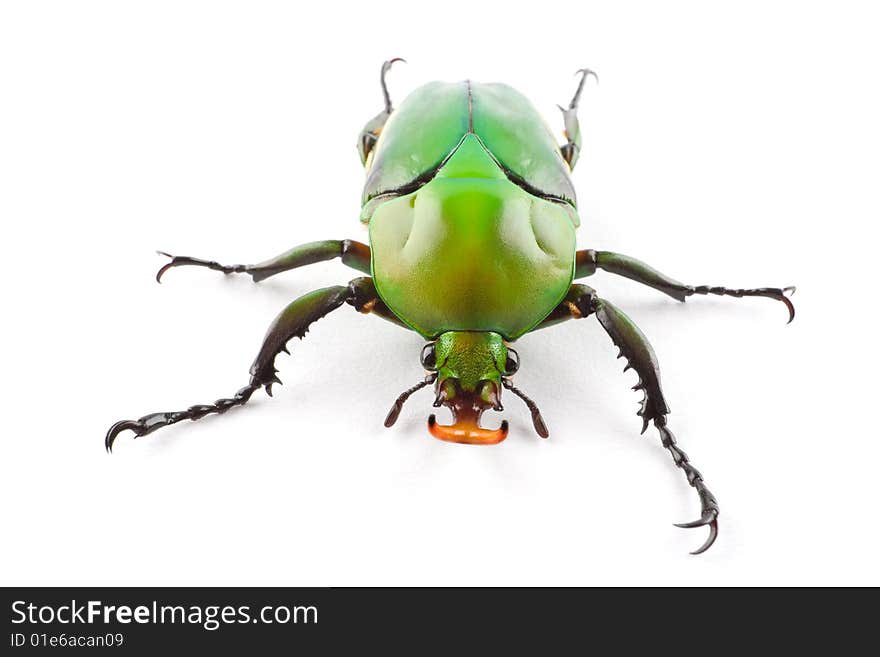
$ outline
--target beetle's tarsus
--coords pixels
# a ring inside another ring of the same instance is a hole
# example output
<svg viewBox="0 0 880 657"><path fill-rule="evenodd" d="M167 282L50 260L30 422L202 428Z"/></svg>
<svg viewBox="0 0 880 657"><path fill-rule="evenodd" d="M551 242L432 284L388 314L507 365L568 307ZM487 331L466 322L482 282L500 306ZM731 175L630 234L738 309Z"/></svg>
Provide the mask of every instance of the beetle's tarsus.
<svg viewBox="0 0 880 657"><path fill-rule="evenodd" d="M105 447L108 453L112 452L113 445L117 437L124 431L129 430L134 433L134 438L145 436L159 429L184 420L197 420L209 414L223 414L232 407L242 405L248 402L254 392L261 387L261 383L252 378L250 383L236 392L233 397L217 399L213 404L194 405L183 411L173 412L161 412L153 413L143 416L137 420L122 420L112 425L105 436Z"/></svg>
<svg viewBox="0 0 880 657"><path fill-rule="evenodd" d="M686 453L678 447L673 433L667 428L665 415L654 419L654 424L660 433L662 446L669 451L676 466L684 472L690 485L697 491L701 504L701 515L699 519L690 522L674 524L675 526L686 529L704 526L709 526L710 530L709 535L703 545L690 554L695 555L701 554L710 548L718 537L718 517L720 513L720 508L715 497L705 484L702 474L691 464Z"/></svg>
<svg viewBox="0 0 880 657"><path fill-rule="evenodd" d="M796 291L796 286L788 286L782 289L783 294L782 299L783 303L787 306L790 315L787 323L790 324L793 320L795 316L795 309L793 303L789 298L794 295Z"/></svg>
<svg viewBox="0 0 880 657"><path fill-rule="evenodd" d="M157 272L155 276L157 283L161 284L161 279L165 272L169 269L175 265L172 264L174 256L166 252L157 249L156 253L161 256L168 257L171 261L162 266Z"/></svg>
<svg viewBox="0 0 880 657"><path fill-rule="evenodd" d="M765 297L781 301L786 307L789 313L789 318L787 323L791 323L795 317L795 308L790 298L796 290L796 286L790 286L783 288L765 288L743 289L735 289L718 286L707 286L689 286L684 296L690 296L694 294L708 295L729 296L740 298L745 297Z"/></svg>
<svg viewBox="0 0 880 657"><path fill-rule="evenodd" d="M126 430L132 430L137 438L142 434L139 432L140 426L137 422L129 420L123 420L117 422L110 427L105 437L105 448L108 453L112 453L112 447L115 440L119 434Z"/></svg>
<svg viewBox="0 0 880 657"><path fill-rule="evenodd" d="M700 548L689 553L695 555L701 554L710 548L716 540L718 535L718 509L712 509L703 512L701 518L687 523L676 523L674 526L685 529L696 528L704 526L709 526L709 534L706 540Z"/></svg>
<svg viewBox="0 0 880 657"><path fill-rule="evenodd" d="M738 298L747 297L766 297L781 301L789 311L789 323L795 318L795 309L790 297L797 289L793 286L778 288L769 287L746 289L704 285L696 286L684 284L656 270L647 264L630 256L613 252L587 249L576 252L576 268L575 279L591 275L598 269L621 276L653 288L681 302L696 294L707 295L729 296Z"/></svg>
<svg viewBox="0 0 880 657"><path fill-rule="evenodd" d="M580 129L577 114L578 105L587 78L591 75L598 81L598 77L595 72L586 68L578 70L574 75L582 75L575 93L567 108L557 104L563 115L564 131L566 143L559 147L563 158L568 164L570 169L573 169L578 159L581 142Z"/></svg>
<svg viewBox="0 0 880 657"><path fill-rule="evenodd" d="M200 266L227 274L236 273L245 273L250 268L246 265L223 265L215 261L211 261L187 256L175 256L163 251L157 251L157 254L170 258L171 260L160 268L156 275L157 282L161 284L161 280L166 271L174 267L191 265L192 266Z"/></svg>
<svg viewBox="0 0 880 657"><path fill-rule="evenodd" d="M398 62L407 63L405 59L398 57L383 62L381 69L380 81L385 105L385 112L390 115L393 111L393 107L389 92L388 91L386 81L386 75L394 63Z"/></svg>
<svg viewBox="0 0 880 657"><path fill-rule="evenodd" d="M586 68L582 68L575 72L575 75L582 75L582 76L576 91L569 105L568 110L576 110L587 78L592 75L598 84L598 75L593 70ZM565 109L559 108L565 113Z"/></svg>
<svg viewBox="0 0 880 657"><path fill-rule="evenodd" d="M685 529L694 528L711 524L717 515L718 513L710 510L703 514L699 519L685 523L675 523L674 526Z"/></svg>

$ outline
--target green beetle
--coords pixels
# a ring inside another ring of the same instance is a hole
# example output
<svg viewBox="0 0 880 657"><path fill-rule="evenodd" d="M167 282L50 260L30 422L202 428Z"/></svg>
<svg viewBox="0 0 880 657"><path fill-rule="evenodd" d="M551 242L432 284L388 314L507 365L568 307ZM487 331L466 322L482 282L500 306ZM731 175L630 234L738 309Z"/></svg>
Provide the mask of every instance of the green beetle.
<svg viewBox="0 0 880 657"><path fill-rule="evenodd" d="M682 302L693 294L770 297L784 302L794 318L789 288L734 289L681 284L633 258L610 252L576 249L577 201L570 175L581 149L577 110L584 83L593 72L583 68L574 98L563 111L565 144L559 145L529 99L505 84L431 82L417 89L395 111L384 80L395 59L383 63L380 80L386 107L363 128L357 146L367 173L362 199L361 220L369 226L369 246L352 240L330 240L304 244L257 265L232 265L163 253L171 259L157 272L158 281L169 268L192 264L228 273L249 273L256 282L300 266L335 258L368 276L306 294L286 307L270 327L250 371L250 382L233 396L177 412L161 412L115 423L104 438L107 451L124 429L140 437L185 419L193 420L243 404L262 386L269 395L278 380L274 360L292 337L303 338L312 323L347 303L363 313L373 313L418 333L427 341L420 356L427 376L397 398L385 420L386 427L394 424L407 398L421 388L434 385L436 407L444 405L452 410L453 424L440 426L433 414L427 419L430 434L445 441L493 445L507 438L508 421L493 429L481 427L481 416L488 410L502 411L502 393L506 388L529 407L536 432L545 438L550 434L536 404L510 382L520 360L509 344L526 333L573 318L595 316L640 378L642 433L653 422L664 446L700 496L701 518L680 527L709 526L709 537L695 554L708 550L717 536L718 503L667 427L668 407L661 388L657 360L647 339L627 316L590 287L572 282L601 269L646 284Z"/></svg>

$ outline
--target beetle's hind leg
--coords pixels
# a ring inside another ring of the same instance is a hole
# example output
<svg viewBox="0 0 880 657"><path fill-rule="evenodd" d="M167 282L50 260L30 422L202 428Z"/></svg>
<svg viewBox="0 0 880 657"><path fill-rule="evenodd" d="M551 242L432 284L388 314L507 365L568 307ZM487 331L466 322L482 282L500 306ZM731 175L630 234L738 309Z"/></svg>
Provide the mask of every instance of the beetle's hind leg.
<svg viewBox="0 0 880 657"><path fill-rule="evenodd" d="M589 69L580 69L575 73L581 75L580 81L573 97L567 108L558 106L563 115L564 127L564 135L567 141L560 148L563 157L572 171L579 156L581 144L581 137L577 111L580 99L587 77L592 76L598 81L596 73Z"/></svg>
<svg viewBox="0 0 880 657"><path fill-rule="evenodd" d="M788 308L790 322L795 318L795 309L790 297L797 289L793 286L778 288L767 287L747 289L705 285L695 286L683 284L663 274L641 261L626 255L605 251L596 251L589 249L576 252L576 278L589 276L599 269L625 277L658 290L682 302L692 295L714 295L738 297L766 297L780 301Z"/></svg>
<svg viewBox="0 0 880 657"><path fill-rule="evenodd" d="M228 274L235 273L247 273L257 282L288 270L340 257L343 264L363 273L370 274L371 249L365 244L351 240L323 240L297 246L275 257L257 264L247 265L238 264L232 265L224 265L214 261L186 256L176 256L160 251L160 254L170 258L170 261L160 268L156 275L156 281L161 282L162 276L171 268L182 266L200 266Z"/></svg>
<svg viewBox="0 0 880 657"><path fill-rule="evenodd" d="M360 133L357 145L362 164L366 165L368 157L375 146L385 124L393 112L393 107L386 81L386 75L395 62L406 62L401 58L395 58L383 62L380 74L380 84L384 101L384 109L364 125Z"/></svg>
<svg viewBox="0 0 880 657"><path fill-rule="evenodd" d="M264 387L271 397L273 384L280 383L274 365L275 358L281 351L289 353L285 344L294 337L303 338L311 324L345 304L351 305L361 312L375 312L381 316L392 319L390 312L378 298L371 278L366 277L353 280L346 286L335 286L314 291L299 298L287 306L272 323L265 337L261 348L250 369L251 380L232 397L220 399L211 404L192 406L184 411L151 413L136 420L122 420L112 425L105 437L105 446L108 452L112 450L115 439L123 432L129 430L137 437L145 436L159 429L184 420L197 420L209 414L221 414L233 407L245 404L259 388Z"/></svg>
<svg viewBox="0 0 880 657"><path fill-rule="evenodd" d="M702 546L691 554L699 554L710 548L717 538L719 507L715 497L705 484L702 474L690 462L688 456L678 445L674 435L667 425L668 407L661 388L658 362L650 343L630 318L608 301L599 298L593 289L585 285L574 284L571 288L566 298L557 310L548 319L548 324L559 322L565 318L580 318L595 314L598 320L620 351L619 357L627 358L625 370L634 369L640 378L634 390L642 390L645 395L638 414L643 420L642 434L652 421L659 432L662 444L671 454L674 464L684 472L688 482L698 493L701 506L701 514L697 520L675 525L682 528L709 527L709 536Z"/></svg>

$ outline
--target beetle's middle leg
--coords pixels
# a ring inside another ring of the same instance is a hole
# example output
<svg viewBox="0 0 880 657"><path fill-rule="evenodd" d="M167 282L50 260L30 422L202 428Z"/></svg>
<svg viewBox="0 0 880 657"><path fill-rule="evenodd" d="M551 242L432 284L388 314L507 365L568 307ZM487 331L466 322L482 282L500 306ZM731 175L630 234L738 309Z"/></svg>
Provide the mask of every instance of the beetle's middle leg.
<svg viewBox="0 0 880 657"><path fill-rule="evenodd" d="M538 328L551 325L569 319L579 319L594 314L620 351L619 357L627 358L625 370L634 369L640 378L634 390L642 390L645 395L638 414L643 420L642 434L652 421L659 432L662 444L671 454L674 464L683 471L689 484L697 491L701 505L701 517L695 521L676 525L683 528L709 526L709 535L705 543L691 554L699 554L711 547L717 537L719 508L716 499L704 482L702 474L691 464L687 455L677 444L675 437L667 425L668 407L661 388L659 366L655 353L647 339L629 317L609 302L598 297L593 289L585 285L574 284L565 299Z"/></svg>
<svg viewBox="0 0 880 657"><path fill-rule="evenodd" d="M136 420L122 420L112 425L105 437L105 446L109 453L118 434L126 430L132 431L136 437L145 436L161 428L186 420L197 420L211 413L221 414L236 406L244 405L259 388L263 387L271 397L273 384L280 383L274 363L276 356L282 352L289 353L285 344L294 337L303 338L311 324L345 304L351 305L360 312L367 313L372 312L392 321L398 321L378 297L371 278L364 277L352 280L347 286L335 286L317 290L303 296L289 304L277 317L269 328L259 352L250 369L250 382L231 397L219 399L212 404L194 405L183 411L151 413Z"/></svg>
<svg viewBox="0 0 880 657"><path fill-rule="evenodd" d="M785 304L789 312L789 323L794 319L795 310L789 296L795 292L796 287L774 288L768 287L748 289L727 288L720 286L695 286L683 284L659 272L643 262L632 257L612 252L588 249L576 252L576 268L575 279L591 275L598 269L622 276L656 289L682 302L694 294L742 297L766 297L778 300Z"/></svg>
<svg viewBox="0 0 880 657"><path fill-rule="evenodd" d="M371 250L365 243L347 240L326 240L313 242L297 246L275 257L257 264L247 265L238 264L232 265L224 265L214 261L186 256L176 256L160 251L160 254L172 258L156 274L157 281L161 282L161 278L168 269L180 266L199 266L226 273L246 273L251 275L254 281L258 282L279 273L307 265L338 258L349 267L366 274L370 273Z"/></svg>

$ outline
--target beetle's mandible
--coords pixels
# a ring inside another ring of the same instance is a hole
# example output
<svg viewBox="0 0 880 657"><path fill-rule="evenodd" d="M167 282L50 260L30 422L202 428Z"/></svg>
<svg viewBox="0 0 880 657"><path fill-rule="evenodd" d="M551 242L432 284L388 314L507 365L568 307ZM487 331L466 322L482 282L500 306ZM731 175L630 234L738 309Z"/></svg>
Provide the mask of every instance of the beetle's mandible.
<svg viewBox="0 0 880 657"><path fill-rule="evenodd" d="M104 438L108 452L124 429L139 437L185 419L194 420L246 403L260 387L270 394L277 379L274 359L294 336L303 338L312 323L346 304L362 312L374 314L420 334L426 341L420 357L427 376L395 399L384 425L393 426L407 398L420 389L431 386L435 392L434 407L447 406L454 416L452 425L440 425L433 414L427 418L428 431L435 437L450 442L487 445L502 442L509 432L506 419L498 428L483 428L480 417L488 410L502 411L502 391L509 391L528 405L536 432L545 439L550 434L536 404L511 382L521 363L511 344L522 335L563 321L595 316L639 379L636 388L645 394L641 403L642 433L653 423L673 460L699 495L702 515L695 521L678 525L685 528L708 526L710 535L694 555L706 551L717 538L719 505L667 425L668 406L662 390L657 359L647 339L627 315L589 286L573 282L602 270L642 283L681 301L692 295L761 296L783 301L793 320L792 287L743 289L685 285L628 256L606 251L576 250L577 202L570 175L580 153L581 137L576 111L586 80L595 73L582 68L576 92L567 107L562 107L565 143L560 146L529 100L512 88L502 84L432 82L417 89L395 110L386 86L385 76L397 59L383 63L380 78L385 108L364 126L357 144L367 175L362 198L361 221L369 226L369 245L350 240L328 240L301 245L256 265L231 265L185 256L174 256L158 271L157 280L171 267L194 265L229 273L248 273L256 282L294 268L335 258L365 275L342 285L316 290L290 303L273 322L250 369L250 381L233 396L177 412L161 412L115 423Z"/></svg>

